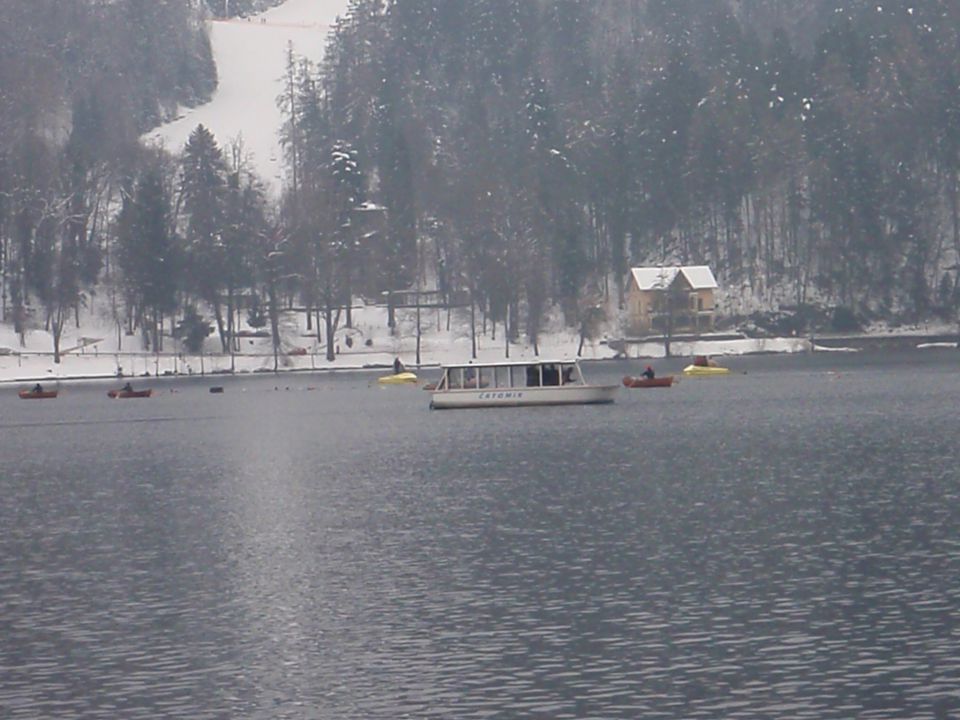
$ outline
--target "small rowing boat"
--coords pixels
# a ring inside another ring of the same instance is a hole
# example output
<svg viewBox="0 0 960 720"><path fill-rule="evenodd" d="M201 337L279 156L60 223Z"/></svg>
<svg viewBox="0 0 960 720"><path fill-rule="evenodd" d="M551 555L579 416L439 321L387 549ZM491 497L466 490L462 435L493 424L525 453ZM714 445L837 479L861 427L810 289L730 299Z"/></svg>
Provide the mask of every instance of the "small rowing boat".
<svg viewBox="0 0 960 720"><path fill-rule="evenodd" d="M107 393L110 398L116 399L149 398L152 394L152 389L138 390L111 390Z"/></svg>
<svg viewBox="0 0 960 720"><path fill-rule="evenodd" d="M651 388L670 387L674 381L674 376L666 376L650 378L643 377L625 376L622 381L624 386L630 388Z"/></svg>
<svg viewBox="0 0 960 720"><path fill-rule="evenodd" d="M417 383L418 379L415 373L407 371L405 372L399 373L378 378L378 383L385 385L397 385Z"/></svg>
<svg viewBox="0 0 960 720"><path fill-rule="evenodd" d="M21 390L18 394L20 399L55 399L58 395L58 391L54 390L50 391L42 391L38 392L31 390Z"/></svg>

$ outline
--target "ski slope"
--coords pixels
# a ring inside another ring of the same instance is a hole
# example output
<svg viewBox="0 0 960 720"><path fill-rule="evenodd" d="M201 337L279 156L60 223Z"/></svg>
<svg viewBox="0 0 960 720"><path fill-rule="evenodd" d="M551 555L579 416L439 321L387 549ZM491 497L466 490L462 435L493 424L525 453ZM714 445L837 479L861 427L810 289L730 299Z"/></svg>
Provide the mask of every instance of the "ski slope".
<svg viewBox="0 0 960 720"><path fill-rule="evenodd" d="M179 152L196 126L201 123L210 129L224 149L238 137L242 140L247 156L273 196L282 190L283 160L277 133L283 120L275 100L282 91L288 45L292 44L295 53L318 63L322 59L328 30L336 18L346 11L348 0L288 0L282 5L250 18L212 22L211 41L219 79L218 87L210 103L191 109L185 109L180 117L148 134L147 138L160 143L172 152Z"/></svg>

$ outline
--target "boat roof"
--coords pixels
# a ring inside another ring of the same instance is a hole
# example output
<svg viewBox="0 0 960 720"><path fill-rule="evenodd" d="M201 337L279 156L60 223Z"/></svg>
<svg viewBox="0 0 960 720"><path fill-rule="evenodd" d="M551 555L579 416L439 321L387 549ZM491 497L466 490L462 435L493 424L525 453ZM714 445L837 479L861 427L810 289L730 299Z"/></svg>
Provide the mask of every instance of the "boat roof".
<svg viewBox="0 0 960 720"><path fill-rule="evenodd" d="M443 363L443 369L490 367L525 367L533 365L539 365L578 364L578 359L572 358L565 359L549 358L532 358L534 359L516 360L492 361L491 362L469 361L461 363Z"/></svg>

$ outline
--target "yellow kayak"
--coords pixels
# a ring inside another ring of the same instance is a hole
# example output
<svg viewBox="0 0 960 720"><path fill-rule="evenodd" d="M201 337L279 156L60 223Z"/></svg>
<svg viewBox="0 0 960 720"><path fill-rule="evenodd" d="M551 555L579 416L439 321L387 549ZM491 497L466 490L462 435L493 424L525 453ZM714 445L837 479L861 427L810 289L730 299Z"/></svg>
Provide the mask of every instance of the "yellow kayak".
<svg viewBox="0 0 960 720"><path fill-rule="evenodd" d="M378 383L387 385L398 384L404 384L417 383L418 381L416 374L409 372L402 372L402 373L385 376L383 376L378 379Z"/></svg>
<svg viewBox="0 0 960 720"><path fill-rule="evenodd" d="M707 366L689 365L683 369L683 374L689 376L711 376L726 375L731 373L729 368L713 366Z"/></svg>

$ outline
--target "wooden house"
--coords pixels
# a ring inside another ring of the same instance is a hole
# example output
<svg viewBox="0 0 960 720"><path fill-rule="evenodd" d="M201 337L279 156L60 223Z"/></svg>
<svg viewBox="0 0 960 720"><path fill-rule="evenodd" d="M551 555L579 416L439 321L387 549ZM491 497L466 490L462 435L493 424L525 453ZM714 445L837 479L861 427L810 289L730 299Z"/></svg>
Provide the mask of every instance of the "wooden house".
<svg viewBox="0 0 960 720"><path fill-rule="evenodd" d="M695 266L632 267L627 296L629 331L634 334L690 332L697 333L713 330L715 318L715 292L718 286L710 267Z"/></svg>

